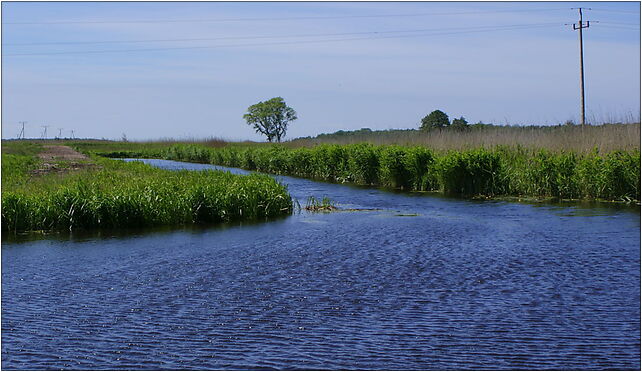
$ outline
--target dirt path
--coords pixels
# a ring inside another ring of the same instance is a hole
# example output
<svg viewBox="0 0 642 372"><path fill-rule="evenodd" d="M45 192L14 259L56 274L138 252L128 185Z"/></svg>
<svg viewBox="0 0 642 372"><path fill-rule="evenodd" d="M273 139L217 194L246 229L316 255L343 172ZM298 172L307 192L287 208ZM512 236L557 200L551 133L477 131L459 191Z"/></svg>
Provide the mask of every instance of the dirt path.
<svg viewBox="0 0 642 372"><path fill-rule="evenodd" d="M37 155L43 162L38 170L37 168L31 172L34 175L39 175L53 173L64 173L89 168L96 168L97 166L91 162L87 156L78 152L67 146L59 145L45 145L43 151Z"/></svg>
<svg viewBox="0 0 642 372"><path fill-rule="evenodd" d="M38 154L39 158L46 161L49 160L53 161L58 160L67 160L71 161L76 160L85 160L90 159L85 155L80 153L67 146L59 145L47 145L43 147L44 151Z"/></svg>

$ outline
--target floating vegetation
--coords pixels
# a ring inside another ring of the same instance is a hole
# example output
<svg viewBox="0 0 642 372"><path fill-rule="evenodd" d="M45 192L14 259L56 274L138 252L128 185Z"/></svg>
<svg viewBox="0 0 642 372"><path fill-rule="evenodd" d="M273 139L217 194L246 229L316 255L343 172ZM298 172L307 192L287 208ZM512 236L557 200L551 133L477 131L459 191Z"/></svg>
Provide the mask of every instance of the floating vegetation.
<svg viewBox="0 0 642 372"><path fill-rule="evenodd" d="M307 199L306 205L304 209L308 211L317 212L330 212L338 210L334 202L327 197L323 197L323 199L319 200L312 196Z"/></svg>

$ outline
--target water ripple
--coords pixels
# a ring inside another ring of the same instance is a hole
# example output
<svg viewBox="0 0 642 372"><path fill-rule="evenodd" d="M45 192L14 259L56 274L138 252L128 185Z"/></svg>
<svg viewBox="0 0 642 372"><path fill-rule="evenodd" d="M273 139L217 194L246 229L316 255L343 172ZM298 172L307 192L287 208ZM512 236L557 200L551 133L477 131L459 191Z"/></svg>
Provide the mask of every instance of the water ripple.
<svg viewBox="0 0 642 372"><path fill-rule="evenodd" d="M640 245L639 214L619 210L572 214L564 209L520 204L475 202L391 193L285 178L295 196L304 197L309 189L354 206L384 208L372 213L299 214L287 219L257 225L162 232L117 237L2 243L2 368L38 370L63 369L170 370L183 369L367 369L380 370L471 369L548 370L571 369L640 369ZM397 218L391 210L420 214L411 218Z"/></svg>

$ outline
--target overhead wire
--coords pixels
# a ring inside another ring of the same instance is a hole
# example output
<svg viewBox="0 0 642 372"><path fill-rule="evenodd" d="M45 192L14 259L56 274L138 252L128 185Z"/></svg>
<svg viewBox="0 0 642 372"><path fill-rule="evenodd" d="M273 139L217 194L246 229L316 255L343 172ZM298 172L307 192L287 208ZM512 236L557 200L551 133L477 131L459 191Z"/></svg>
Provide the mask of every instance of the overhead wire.
<svg viewBox="0 0 642 372"><path fill-rule="evenodd" d="M631 14L638 14L639 16L640 12L638 11L633 11L619 10L607 9L597 8L591 7L591 10L602 12L620 13Z"/></svg>
<svg viewBox="0 0 642 372"><path fill-rule="evenodd" d="M494 31L529 28L560 24L556 22L528 24L497 26L479 26L452 28L379 31L288 35L227 36L229 37L164 39L128 40L80 41L56 41L13 43L2 43L3 46L72 45L97 45L120 44L189 42L207 41L242 40L308 38L342 36L372 35L372 37L347 38L318 40L286 41L256 44L232 44L200 46L170 47L154 48L75 51L33 52L2 54L7 56L82 54L137 52L172 50L202 49L253 46L301 44L358 40L414 37ZM411 17L435 15L455 15L489 13L522 12L535 12L561 10L567 10L571 8L548 8L546 9L505 9L490 11L458 12L424 13L373 15L315 16L248 18L172 20L73 21L27 22L4 22L3 25L12 24L74 24L97 23L168 23L193 22L262 21L312 19L371 18L376 17ZM601 22L605 24L622 25L614 28L631 29L623 26L640 26L639 24L619 22ZM384 36L391 34L407 34L394 36ZM590 8L600 11L608 11L604 9ZM418 35L406 35L413 33Z"/></svg>
<svg viewBox="0 0 642 372"><path fill-rule="evenodd" d="M319 40L289 41L261 43L245 44L232 44L201 46L179 47L149 48L131 49L109 50L75 51L46 52L24 53L4 54L5 57L16 56L57 55L78 54L128 53L133 52L165 51L172 50L186 50L211 49L237 47L271 46L284 45L308 44L364 40L372 40L396 38L422 37L484 32L502 31L543 27L554 25L552 24L523 25L501 26L480 30L451 31L441 32L423 33L411 35L383 35L385 36L372 35L376 37L361 37ZM553 24L561 26L561 22Z"/></svg>
<svg viewBox="0 0 642 372"><path fill-rule="evenodd" d="M640 27L640 23L631 23L621 22L603 21L598 22L602 24L607 24L620 25L635 26Z"/></svg>
<svg viewBox="0 0 642 372"><path fill-rule="evenodd" d="M626 30L638 31L641 29L638 27L625 26L611 25L607 25L604 27L610 28Z"/></svg>
<svg viewBox="0 0 642 372"><path fill-rule="evenodd" d="M293 38L336 36L342 36L376 34L409 33L428 32L478 30L504 28L552 25L559 24L559 22L549 22L547 23L523 24L492 26L471 26L467 27L443 28L403 30L350 32L336 33L305 34L291 35L267 35L245 36L236 36L209 38L192 38L170 39L122 40L90 41L60 41L40 42L18 43L2 43L2 45L11 46L59 45L76 45L99 44L118 44L141 43L176 42L209 41L231 40L266 39Z"/></svg>
<svg viewBox="0 0 642 372"><path fill-rule="evenodd" d="M500 13L521 12L541 12L550 11L567 10L570 8L548 8L544 9L505 9L489 11L444 12L420 13L387 14L369 15L350 15L328 16L303 16L281 17L265 17L243 18L199 19L193 19L173 20L169 19L161 20L109 20L101 21L97 20L91 21L75 21L71 20L63 21L30 21L2 22L2 25L42 25L75 24L106 24L155 23L206 23L229 22L275 21L303 20L324 19L375 18L406 17L440 16L447 15L486 14Z"/></svg>

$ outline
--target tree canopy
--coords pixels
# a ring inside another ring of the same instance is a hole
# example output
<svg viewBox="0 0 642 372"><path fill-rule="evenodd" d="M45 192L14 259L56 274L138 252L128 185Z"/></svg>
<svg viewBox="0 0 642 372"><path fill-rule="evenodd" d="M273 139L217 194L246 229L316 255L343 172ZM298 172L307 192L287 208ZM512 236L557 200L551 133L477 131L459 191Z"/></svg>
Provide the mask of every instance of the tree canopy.
<svg viewBox="0 0 642 372"><path fill-rule="evenodd" d="M297 119L297 115L294 109L287 106L283 98L276 97L269 100L255 104L249 107L247 113L243 116L248 125L252 125L257 132L265 135L270 143L275 139L278 143L284 137L287 129L288 123Z"/></svg>
<svg viewBox="0 0 642 372"><path fill-rule="evenodd" d="M456 129L459 130L463 130L467 128L468 128L468 123L466 119L463 116L458 119L453 119L451 125L451 127Z"/></svg>
<svg viewBox="0 0 642 372"><path fill-rule="evenodd" d="M450 125L448 115L443 112L439 110L435 110L426 116L421 120L421 130L427 130L435 128L442 128L446 127Z"/></svg>

